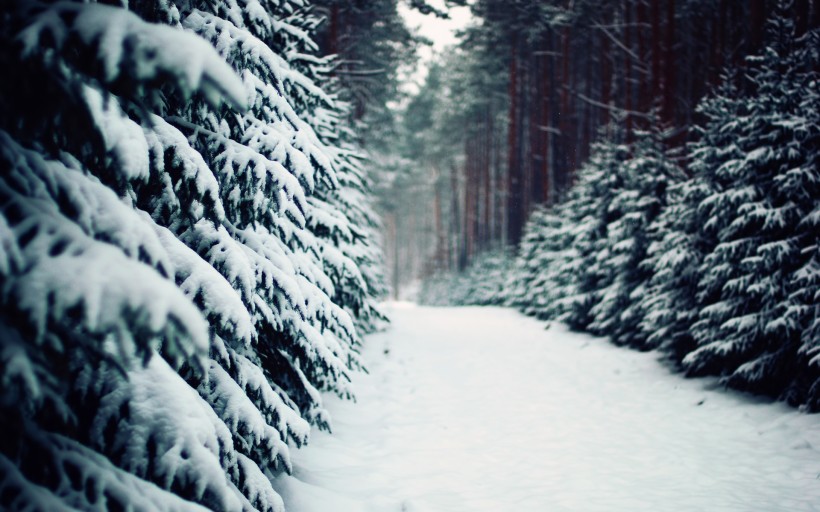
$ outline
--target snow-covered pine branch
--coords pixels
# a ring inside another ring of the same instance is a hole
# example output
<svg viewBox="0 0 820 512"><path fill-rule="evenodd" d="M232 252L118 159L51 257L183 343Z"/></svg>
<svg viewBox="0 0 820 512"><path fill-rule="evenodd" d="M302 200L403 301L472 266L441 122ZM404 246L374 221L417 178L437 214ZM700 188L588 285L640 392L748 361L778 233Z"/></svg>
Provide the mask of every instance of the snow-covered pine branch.
<svg viewBox="0 0 820 512"><path fill-rule="evenodd" d="M301 1L230 0L195 6L186 1L135 1L128 9L83 2L30 3L19 0L9 8L9 22L0 29L4 61L17 73L18 81L2 83L0 218L1 350L2 414L8 421L10 437L0 442L0 462L3 466L3 505L51 509L105 509L116 504L137 509L194 510L199 504L212 509L281 511L285 508L271 481L280 471L291 471L289 444L306 444L311 423L329 429L331 419L321 405L321 390L352 397L348 372L359 366L357 323L372 324L375 287L369 289L361 264L377 265L367 229L376 221L366 209L362 215L369 225L354 226L341 209L367 195L352 148L341 148L327 130L348 133L329 87L329 58L317 56L311 34L318 21ZM338 193L355 197L344 204L329 200ZM48 459L46 465L27 462L37 453Z"/></svg>

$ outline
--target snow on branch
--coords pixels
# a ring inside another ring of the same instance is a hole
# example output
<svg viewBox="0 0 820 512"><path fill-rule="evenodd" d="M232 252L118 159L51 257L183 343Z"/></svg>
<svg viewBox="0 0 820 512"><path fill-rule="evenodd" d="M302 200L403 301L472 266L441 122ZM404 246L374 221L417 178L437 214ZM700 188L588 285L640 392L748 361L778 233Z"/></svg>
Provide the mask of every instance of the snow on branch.
<svg viewBox="0 0 820 512"><path fill-rule="evenodd" d="M233 71L208 42L192 34L172 27L145 22L133 13L121 8L97 4L84 4L72 2L59 2L52 4L40 4L33 7L34 13L29 24L18 36L24 47L23 56L31 56L51 47L60 54L78 46L100 66L100 73L96 78L107 84L119 81L128 81L133 85L150 83L158 79L171 79L186 98L199 90L211 105L218 106L223 98L236 110L243 111L247 108L247 100L240 80Z"/></svg>

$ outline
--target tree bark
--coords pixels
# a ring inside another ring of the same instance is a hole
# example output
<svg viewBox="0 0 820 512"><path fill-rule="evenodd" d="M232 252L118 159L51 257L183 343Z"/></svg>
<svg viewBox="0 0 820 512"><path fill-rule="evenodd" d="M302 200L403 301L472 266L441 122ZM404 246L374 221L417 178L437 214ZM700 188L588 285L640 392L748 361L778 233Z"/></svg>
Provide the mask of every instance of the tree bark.
<svg viewBox="0 0 820 512"><path fill-rule="evenodd" d="M632 96L633 92L631 85L632 79L632 57L630 53L632 49L630 25L632 21L631 16L631 0L624 0L624 14L625 18L624 31L624 43L628 51L625 52L625 75L623 80L625 101L625 120L627 141L631 140L633 128L633 118L631 114L633 110Z"/></svg>
<svg viewBox="0 0 820 512"><path fill-rule="evenodd" d="M514 37L511 47L511 53L509 73L509 104L508 157L508 179L507 202L508 226L507 231L508 243L516 246L520 237L521 215L521 172L520 163L518 158L520 146L518 128L520 115L518 107L519 103L518 86L519 73L518 64L518 48L517 41Z"/></svg>
<svg viewBox="0 0 820 512"><path fill-rule="evenodd" d="M662 40L660 21L661 12L660 4L660 0L651 0L650 10L652 38L651 59L651 94L654 101L658 101L662 98L661 85L661 62Z"/></svg>
<svg viewBox="0 0 820 512"><path fill-rule="evenodd" d="M675 34L675 0L667 0L667 18L666 41L666 52L664 80L664 118L673 123L675 122L675 113L676 77L676 58L674 46Z"/></svg>

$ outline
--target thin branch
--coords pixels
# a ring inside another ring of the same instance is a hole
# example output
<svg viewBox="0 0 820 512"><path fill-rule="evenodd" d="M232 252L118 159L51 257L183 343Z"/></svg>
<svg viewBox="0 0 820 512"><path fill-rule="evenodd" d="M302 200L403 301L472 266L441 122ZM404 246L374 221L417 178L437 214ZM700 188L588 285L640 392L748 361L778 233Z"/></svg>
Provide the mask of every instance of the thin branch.
<svg viewBox="0 0 820 512"><path fill-rule="evenodd" d="M552 133L550 134L560 135L562 134L561 130L552 126L542 125L537 125L538 130L543 132Z"/></svg>
<svg viewBox="0 0 820 512"><path fill-rule="evenodd" d="M590 98L581 93L575 93L576 97L589 104L609 111L629 116L633 116L648 120L651 120L651 117L645 113L641 112L628 110L612 105L608 105Z"/></svg>
<svg viewBox="0 0 820 512"><path fill-rule="evenodd" d="M623 44L620 40L615 37L609 32L605 26L599 24L595 24L591 26L600 30L614 43L633 58L637 61L641 60L634 52Z"/></svg>
<svg viewBox="0 0 820 512"><path fill-rule="evenodd" d="M651 28L651 24L647 23L641 23L636 22L628 24L624 23L619 23L607 24L597 23L592 25L593 27L602 28L612 29L617 28L631 27L644 28Z"/></svg>
<svg viewBox="0 0 820 512"><path fill-rule="evenodd" d="M336 70L336 73L340 75L357 75L361 76L372 75L378 75L386 73L384 69L361 70L353 69L347 70Z"/></svg>

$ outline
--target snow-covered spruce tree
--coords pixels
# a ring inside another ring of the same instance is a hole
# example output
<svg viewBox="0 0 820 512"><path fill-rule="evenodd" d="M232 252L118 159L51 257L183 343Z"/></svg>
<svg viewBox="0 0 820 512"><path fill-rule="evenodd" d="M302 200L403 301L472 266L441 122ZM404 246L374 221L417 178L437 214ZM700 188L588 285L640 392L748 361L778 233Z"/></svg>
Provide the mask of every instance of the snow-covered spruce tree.
<svg viewBox="0 0 820 512"><path fill-rule="evenodd" d="M424 304L431 305L449 305L453 306L474 305L502 305L508 300L506 287L511 281L512 268L514 264L513 259L508 250L504 249L487 250L478 255L469 266L461 272L452 272L442 271L426 278L422 283L419 295L419 301Z"/></svg>
<svg viewBox="0 0 820 512"><path fill-rule="evenodd" d="M2 287L0 374L4 437L0 441L0 506L12 509L57 510L93 509L174 510L283 510L269 477L290 468L287 442L305 443L310 423L328 426L318 389L346 394L347 369L356 363L357 334L348 314L331 300L335 285L325 272L328 242L315 234L322 225L342 230L347 219L308 200L336 182L331 151L299 113L309 111L311 103L333 105L316 84L288 63L289 51L312 48L300 0L255 2L130 2L129 9L75 2L41 3L11 2L0 30L2 63L17 79L0 81L0 280ZM310 208L315 208L312 229L305 219Z"/></svg>
<svg viewBox="0 0 820 512"><path fill-rule="evenodd" d="M641 348L658 349L669 356L673 363L677 364L695 347L691 328L697 317L699 309L697 295L698 271L705 251L714 245L710 237L699 231L697 205L708 193L708 184L699 179L689 179L671 186L667 194L668 204L649 228L652 241L647 249L647 256L641 264L650 271L650 277L644 288L643 296L639 298L638 307L643 316L638 326L643 344Z"/></svg>
<svg viewBox="0 0 820 512"><path fill-rule="evenodd" d="M795 40L792 23L787 17L777 13L768 24L763 54L749 59L741 95L731 98L718 96L707 99L702 107L708 118L701 141L693 149L693 166L711 186L712 193L698 204L704 232L714 233L718 243L704 258L699 270L698 298L702 306L693 330L698 347L683 359L689 374L720 374L731 387L782 397L795 404L809 403L814 410L818 407L820 364L816 334L818 288L817 229L820 168L816 149L820 140L820 115L818 89L817 31Z"/></svg>
<svg viewBox="0 0 820 512"><path fill-rule="evenodd" d="M567 238L573 250L559 272L571 272L573 277L566 282L555 305L556 319L566 322L572 329L587 330L595 334L606 335L605 326L592 324L595 320L594 307L601 302L604 290L611 286L616 277L609 266L609 261L613 256L613 248L608 245L607 228L622 215L614 206L615 197L623 187L622 167L628 156L628 146L621 143L622 133L616 127L609 127L609 133L593 146L590 158L579 170L577 183L573 188L565 208L571 216L572 229Z"/></svg>
<svg viewBox="0 0 820 512"><path fill-rule="evenodd" d="M363 333L373 332L387 320L378 307L378 299L388 294L384 274L383 255L379 241L380 222L374 210L370 182L366 168L364 151L356 141L356 135L346 123L353 124L349 110L351 106L333 93L331 104L320 104L304 114L310 120L322 142L326 144L336 176L335 186L319 188L309 200L311 207L307 212L308 225L319 238L327 240L331 247L322 251L325 270L334 280L335 288L332 296L333 302L342 305L353 318L358 330ZM329 74L333 62L332 57L323 58L321 67L311 66L306 74L325 84L325 89L334 92L341 88L339 81ZM331 210L338 220L327 217ZM298 62L300 56L296 55L293 60Z"/></svg>
<svg viewBox="0 0 820 512"><path fill-rule="evenodd" d="M602 274L598 254L603 248L606 225L603 218L612 195L612 188L619 178L616 172L619 157L626 158L624 148L609 140L603 133L601 141L595 145L592 156L580 169L577 182L569 192L566 199L551 209L536 210L528 221L513 274L509 302L526 313L542 319L564 321L574 329L585 330L591 321L590 311L598 299L597 294L603 280L609 278Z"/></svg>
<svg viewBox="0 0 820 512"><path fill-rule="evenodd" d="M545 320L554 320L562 316L564 311L561 307L566 297L575 294L578 256L573 240L575 226L572 222L574 200L570 199L551 208L539 208L534 211L527 222L508 288L507 304L517 308L526 314ZM574 197L575 192L571 190L570 195Z"/></svg>
<svg viewBox="0 0 820 512"><path fill-rule="evenodd" d="M669 356L676 366L696 346L692 332L692 325L696 322L701 306L697 290L703 259L716 245L716 232L712 229L704 229L705 220L701 215L700 203L714 193L716 184L710 178L710 169L719 165L716 161L721 153L713 148L730 147L735 137L729 131L713 129L695 127L699 139L688 150L692 158L688 167L691 177L670 185L667 196L667 204L649 227L651 241L642 265L650 272L650 277L638 305L643 317L638 326L644 344L642 348L656 348ZM711 101L703 102L698 108L699 113L709 119L734 119L739 115L737 98L739 94L734 78L726 74Z"/></svg>
<svg viewBox="0 0 820 512"><path fill-rule="evenodd" d="M608 335L616 344L623 345L644 346L644 339L638 325L647 313L642 302L651 273L651 267L643 263L653 237L660 234L656 231L650 231L649 226L657 217L666 203L667 191L671 185L682 180L684 176L682 171L674 162L664 147L661 132L656 119L652 119L648 131L635 131L635 139L630 145L630 156L618 168L621 179L613 183L618 186L607 209L607 217L612 220L606 225L606 238L607 256L599 262L603 274L613 277L607 286L600 291L600 299L591 310L594 320L590 327L592 331Z"/></svg>
<svg viewBox="0 0 820 512"><path fill-rule="evenodd" d="M311 14L311 9L299 9L299 15L287 18L296 29L279 34L269 45L284 58L296 73L284 76L284 92L298 115L314 129L334 170L332 174L323 176L308 198L305 213L307 225L316 237L316 244L326 273L334 283L331 299L348 312L361 332L372 332L386 319L377 306L377 300L386 293L381 248L378 242L379 220L373 209L369 182L364 166L365 157L357 142L350 113L352 107L339 97L345 92L338 78L331 73L336 66L336 56L316 56L317 45L305 34L312 35L323 20Z"/></svg>
<svg viewBox="0 0 820 512"><path fill-rule="evenodd" d="M542 296L548 296L548 290L543 289L544 280L541 276L544 266L540 259L542 252L542 246L552 240L554 231L558 228L560 219L551 215L548 208L539 205L531 214L525 226L507 286L508 290L505 305L519 309L527 315L536 315L536 306L531 303L533 295ZM547 266L552 269L555 265L548 261Z"/></svg>
<svg viewBox="0 0 820 512"><path fill-rule="evenodd" d="M343 267L345 273L339 274L332 298L335 303L340 304L352 317L359 332L364 334L374 332L388 320L378 306L379 299L387 295L382 248L379 239L380 222L372 204L370 180L362 163L362 153L354 147L342 144L345 148L333 154L334 168L338 170L338 186L328 190L324 202L340 212L346 212L349 230L345 232L334 233L322 230L321 215L326 215L325 209L314 209L309 212L308 221L317 234L327 233L342 257L347 258L350 262ZM326 253L323 258L327 266L334 263ZM316 193L320 200L323 195Z"/></svg>
<svg viewBox="0 0 820 512"><path fill-rule="evenodd" d="M476 257L467 269L459 276L461 285L456 293L456 303L467 305L499 305L505 303L507 292L506 287L513 264L513 258L507 249L486 250Z"/></svg>

